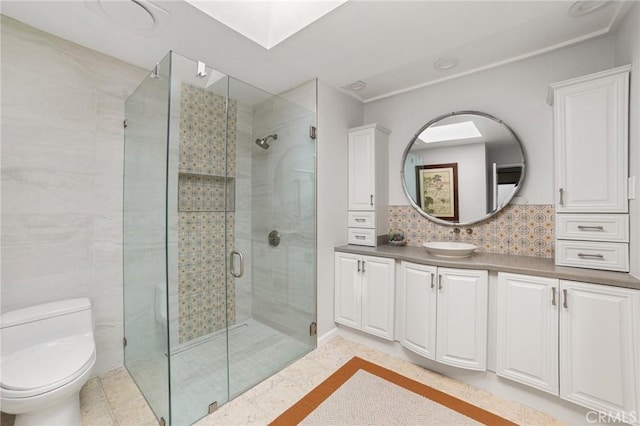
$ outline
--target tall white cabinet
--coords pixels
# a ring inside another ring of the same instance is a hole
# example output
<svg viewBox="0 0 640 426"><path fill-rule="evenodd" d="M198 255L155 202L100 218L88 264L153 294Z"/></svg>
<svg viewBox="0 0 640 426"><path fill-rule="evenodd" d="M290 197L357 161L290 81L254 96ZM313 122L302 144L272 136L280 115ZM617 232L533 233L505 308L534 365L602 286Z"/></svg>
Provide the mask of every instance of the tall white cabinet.
<svg viewBox="0 0 640 426"><path fill-rule="evenodd" d="M400 284L400 310L402 318L400 342L403 346L427 358L449 365L472 370L486 370L487 335L488 277L487 271L436 267L403 261L401 265Z"/></svg>
<svg viewBox="0 0 640 426"><path fill-rule="evenodd" d="M632 417L640 408L640 294L637 290L509 273L500 273L498 284L498 305L497 374L542 390L591 409L627 416L627 422L634 423Z"/></svg>
<svg viewBox="0 0 640 426"><path fill-rule="evenodd" d="M559 226L556 230L556 263L560 265L619 271L629 271L628 231L611 238L611 227L621 230L628 229L628 132L629 110L629 79L630 65L553 84L550 88L550 100L553 104L554 118L556 222Z"/></svg>
<svg viewBox="0 0 640 426"><path fill-rule="evenodd" d="M376 124L372 124L350 129L348 133L348 244L377 246L379 237L387 234L388 206L388 136L390 131Z"/></svg>

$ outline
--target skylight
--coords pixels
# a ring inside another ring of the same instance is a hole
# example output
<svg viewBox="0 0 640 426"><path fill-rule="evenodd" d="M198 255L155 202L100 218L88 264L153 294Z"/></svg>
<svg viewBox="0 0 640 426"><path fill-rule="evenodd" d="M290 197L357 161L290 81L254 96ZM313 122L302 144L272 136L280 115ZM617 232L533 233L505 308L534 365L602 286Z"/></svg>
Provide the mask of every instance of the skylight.
<svg viewBox="0 0 640 426"><path fill-rule="evenodd" d="M483 136L472 121L463 122L437 126L432 126L426 129L419 135L419 139L426 143L430 143L443 141L460 140L474 138Z"/></svg>
<svg viewBox="0 0 640 426"><path fill-rule="evenodd" d="M190 4L237 32L265 48L270 49L346 2L346 0L283 0L255 1L185 0Z"/></svg>

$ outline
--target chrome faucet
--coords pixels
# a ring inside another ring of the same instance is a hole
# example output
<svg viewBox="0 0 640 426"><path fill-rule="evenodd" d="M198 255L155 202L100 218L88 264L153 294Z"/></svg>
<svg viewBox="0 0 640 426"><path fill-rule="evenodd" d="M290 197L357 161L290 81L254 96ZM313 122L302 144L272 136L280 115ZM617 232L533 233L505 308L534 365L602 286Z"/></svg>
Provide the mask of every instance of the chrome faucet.
<svg viewBox="0 0 640 426"><path fill-rule="evenodd" d="M451 236L450 240L453 241L454 241L457 239L459 239L460 233L461 232L460 228L456 227L454 227L450 232Z"/></svg>

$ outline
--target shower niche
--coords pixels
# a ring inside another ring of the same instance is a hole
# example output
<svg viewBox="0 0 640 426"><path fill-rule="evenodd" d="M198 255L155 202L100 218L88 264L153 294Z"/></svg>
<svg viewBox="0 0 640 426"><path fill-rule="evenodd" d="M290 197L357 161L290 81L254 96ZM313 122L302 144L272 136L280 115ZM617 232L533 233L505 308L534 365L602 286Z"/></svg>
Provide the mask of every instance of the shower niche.
<svg viewBox="0 0 640 426"><path fill-rule="evenodd" d="M172 52L163 59L126 102L124 173L124 283L125 365L159 420L172 425L189 425L208 414L209 408L222 405L315 348L317 337L309 335L309 325L315 322L315 141L309 137L309 126L315 126L315 80L278 97L205 66ZM266 236L272 228L281 230L281 243L276 247L269 245ZM308 108L287 99L303 100Z"/></svg>

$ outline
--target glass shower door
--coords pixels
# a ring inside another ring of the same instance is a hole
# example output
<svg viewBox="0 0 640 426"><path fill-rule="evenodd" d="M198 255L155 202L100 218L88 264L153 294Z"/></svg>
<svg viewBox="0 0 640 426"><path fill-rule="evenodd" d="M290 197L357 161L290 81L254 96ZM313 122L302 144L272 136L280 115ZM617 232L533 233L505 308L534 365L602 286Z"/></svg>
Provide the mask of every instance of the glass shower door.
<svg viewBox="0 0 640 426"><path fill-rule="evenodd" d="M232 398L268 377L316 347L316 337L313 331L316 318L315 277L315 142L310 132L315 126L315 112L285 98L275 96L235 79L229 77L229 97L227 113L227 178L233 180L235 208L227 211L227 242L232 270L227 278L228 308L229 391ZM290 94L315 108L315 81L306 89Z"/></svg>

